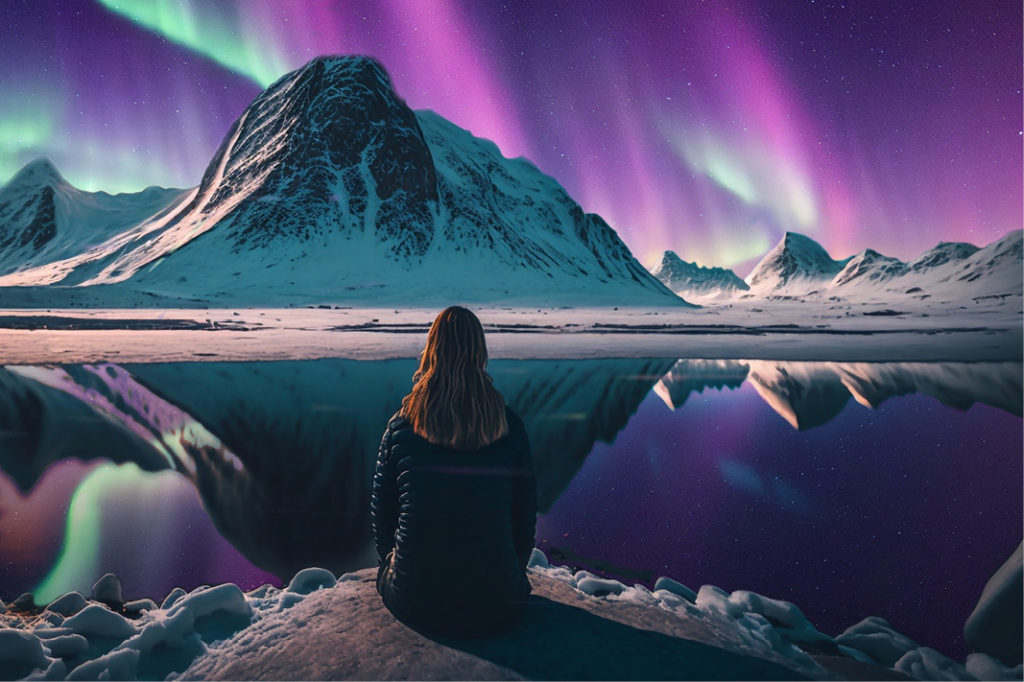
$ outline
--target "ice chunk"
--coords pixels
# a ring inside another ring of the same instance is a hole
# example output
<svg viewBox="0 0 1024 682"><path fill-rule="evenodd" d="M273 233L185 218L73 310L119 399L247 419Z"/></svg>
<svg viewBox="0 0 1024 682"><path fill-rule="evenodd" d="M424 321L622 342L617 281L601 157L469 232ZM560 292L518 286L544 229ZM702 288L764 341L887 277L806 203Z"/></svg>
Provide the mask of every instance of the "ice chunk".
<svg viewBox="0 0 1024 682"><path fill-rule="evenodd" d="M45 654L43 645L39 638L32 634L19 629L9 628L2 628L0 632L0 663L4 663L3 669L32 666L23 675L35 668L44 669L48 667L50 662Z"/></svg>
<svg viewBox="0 0 1024 682"><path fill-rule="evenodd" d="M64 594L53 601L47 606L47 610L66 616L71 616L85 608L89 604L82 594L76 591L72 591Z"/></svg>
<svg viewBox="0 0 1024 682"><path fill-rule="evenodd" d="M534 547L528 560L527 565L529 567L549 567L550 565L545 554L538 548Z"/></svg>
<svg viewBox="0 0 1024 682"><path fill-rule="evenodd" d="M45 646L49 651L51 656L62 658L79 655L85 652L88 647L88 642L86 638L78 634L65 634L45 640Z"/></svg>
<svg viewBox="0 0 1024 682"><path fill-rule="evenodd" d="M579 571L574 576L577 588L584 593L594 596L602 596L608 594L619 594L627 587L622 583L615 580L601 578L587 571Z"/></svg>
<svg viewBox="0 0 1024 682"><path fill-rule="evenodd" d="M141 652L133 649L117 649L93 660L83 663L77 667L67 676L67 680L130 680L136 677Z"/></svg>
<svg viewBox="0 0 1024 682"><path fill-rule="evenodd" d="M123 602L121 582L118 576L113 573L107 573L98 580L94 585L92 589L92 598L97 601L119 604Z"/></svg>
<svg viewBox="0 0 1024 682"><path fill-rule="evenodd" d="M850 627L835 639L836 644L862 651L883 667L893 667L896 662L907 653L918 648L918 644L904 635L894 630L890 623L881 617L871 616Z"/></svg>
<svg viewBox="0 0 1024 682"><path fill-rule="evenodd" d="M703 609L709 609L737 618L742 614L742 609L737 605L731 602L729 593L714 585L703 585L699 590L694 604Z"/></svg>
<svg viewBox="0 0 1024 682"><path fill-rule="evenodd" d="M137 631L130 622L120 615L99 604L91 604L77 614L64 621L64 626L71 629L74 633L85 635L96 635L115 638L119 640L123 640L134 635Z"/></svg>
<svg viewBox="0 0 1024 682"><path fill-rule="evenodd" d="M983 653L973 653L968 655L965 666L968 673L979 680L1021 680L1024 672L1024 666L1019 664L1012 668L1008 667L996 658Z"/></svg>
<svg viewBox="0 0 1024 682"><path fill-rule="evenodd" d="M179 587L175 587L165 598L160 608L165 610L170 608L182 597L186 595L185 590Z"/></svg>
<svg viewBox="0 0 1024 682"><path fill-rule="evenodd" d="M330 571L321 568L311 567L302 570L295 574L291 581L286 588L288 592L296 593L305 595L322 588L330 588L335 586L337 582L334 576Z"/></svg>
<svg viewBox="0 0 1024 682"><path fill-rule="evenodd" d="M761 614L774 623L783 625L788 628L799 629L810 626L809 622L797 606L791 602L769 598L750 591L742 590L737 590L730 595L729 600L744 611Z"/></svg>
<svg viewBox="0 0 1024 682"><path fill-rule="evenodd" d="M654 585L654 591L665 590L681 597L689 602L694 603L696 599L697 595L693 590L673 579L665 576L662 576L657 579Z"/></svg>
<svg viewBox="0 0 1024 682"><path fill-rule="evenodd" d="M927 647L921 647L908 652L896 662L893 668L916 679L925 680L967 680L967 671L964 666L948 658L934 649Z"/></svg>

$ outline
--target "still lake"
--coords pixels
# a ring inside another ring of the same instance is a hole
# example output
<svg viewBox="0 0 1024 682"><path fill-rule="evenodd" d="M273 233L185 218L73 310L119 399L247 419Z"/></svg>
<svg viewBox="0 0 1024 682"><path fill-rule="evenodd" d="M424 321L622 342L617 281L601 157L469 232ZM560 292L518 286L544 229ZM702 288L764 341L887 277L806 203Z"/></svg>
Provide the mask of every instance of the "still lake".
<svg viewBox="0 0 1024 682"><path fill-rule="evenodd" d="M648 359L495 360L488 366L496 385L524 420L532 443L540 508L536 541L552 561L647 585L664 574L695 588L710 583L728 590L745 589L796 603L821 631L834 636L868 615L880 615L911 638L962 660L965 653L961 630L985 583L1022 539L1022 363L853 363ZM380 434L410 386L414 359L17 366L0 367L0 599L32 591L41 605L71 589L85 592L107 570L120 574L126 599L149 597L159 601L173 588L230 581L248 589L268 581L279 585L304 566L319 565L339 573L375 563L369 537L369 489Z"/></svg>

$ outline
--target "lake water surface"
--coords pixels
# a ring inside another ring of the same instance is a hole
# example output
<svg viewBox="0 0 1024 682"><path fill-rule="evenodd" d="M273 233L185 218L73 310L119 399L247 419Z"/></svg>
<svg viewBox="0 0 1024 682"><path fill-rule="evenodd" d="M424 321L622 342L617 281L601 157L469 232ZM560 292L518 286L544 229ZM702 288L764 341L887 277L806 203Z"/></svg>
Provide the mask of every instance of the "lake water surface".
<svg viewBox="0 0 1024 682"><path fill-rule="evenodd" d="M540 506L537 543L553 561L650 586L660 574L696 588L709 582L728 590L746 589L795 602L821 631L834 635L868 615L879 615L921 643L963 659L961 628L987 579L1022 541L1022 363L814 363L657 359L493 361L488 369L509 403L524 419L532 443ZM375 564L369 537L369 487L380 434L410 386L415 360L325 361L17 366L0 369L0 597L7 601L29 590L41 604L73 588L85 592L107 570L121 575L126 598L161 598L173 588L232 581L247 589L265 582L279 584L304 566L317 565L339 572Z"/></svg>

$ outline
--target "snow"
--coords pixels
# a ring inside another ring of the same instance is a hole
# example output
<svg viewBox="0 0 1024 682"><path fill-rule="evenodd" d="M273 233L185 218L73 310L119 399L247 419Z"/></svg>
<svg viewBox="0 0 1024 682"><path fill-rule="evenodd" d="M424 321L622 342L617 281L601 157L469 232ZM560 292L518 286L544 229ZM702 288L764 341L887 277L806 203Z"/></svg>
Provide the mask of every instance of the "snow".
<svg viewBox="0 0 1024 682"><path fill-rule="evenodd" d="M84 636L95 635L120 639L124 639L135 634L135 628L128 620L100 604L91 604L73 616L64 621L64 627L68 628L73 632Z"/></svg>
<svg viewBox="0 0 1024 682"><path fill-rule="evenodd" d="M372 590L373 568L339 577L315 566L297 573L285 590L265 585L245 594L233 583L198 588L187 594L177 587L163 607L145 610L136 621L128 621L100 603L92 603L57 627L19 618L0 619L0 672L9 671L15 676L36 679L160 679L187 671L207 670L250 655L257 650L286 651L293 635L315 646L303 633L311 618L325 617L324 608L295 610L317 594L358 611L366 597L383 611ZM658 612L667 614L686 637L747 656L785 664L796 673L819 679L830 676L813 654L825 651L896 670L920 679L1020 679L1020 665L1013 669L986 654L972 654L963 665L898 633L881 617L866 618L834 639L817 631L795 604L744 590L729 592L712 585L702 585L693 601L687 598L693 592L672 578L660 577L653 592L640 585L631 586L584 571L572 573L564 567L551 565L536 548L530 558L529 574L536 590L546 595L559 584L580 596L569 602L596 613L615 614L639 628ZM344 617L344 612L329 616L331 622Z"/></svg>

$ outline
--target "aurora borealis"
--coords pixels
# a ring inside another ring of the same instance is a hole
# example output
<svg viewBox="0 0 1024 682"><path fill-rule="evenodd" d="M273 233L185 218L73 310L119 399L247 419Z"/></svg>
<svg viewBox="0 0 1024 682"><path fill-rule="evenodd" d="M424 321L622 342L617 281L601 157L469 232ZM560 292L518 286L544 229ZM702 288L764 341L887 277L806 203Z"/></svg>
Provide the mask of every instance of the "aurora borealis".
<svg viewBox="0 0 1024 682"><path fill-rule="evenodd" d="M869 246L907 261L944 239L985 244L1022 225L1021 5L1017 3L751 2L536 2L263 0L7 0L0 30L6 60L0 66L0 182L37 155L50 157L68 180L86 190L131 191L150 185L193 187L232 122L264 86L318 54L363 53L379 58L391 74L397 91L414 108L430 108L480 136L493 139L507 156L525 155L562 184L585 209L605 216L640 260L650 266L666 248L703 264L736 267L740 275L789 228L810 235L839 258Z"/></svg>

